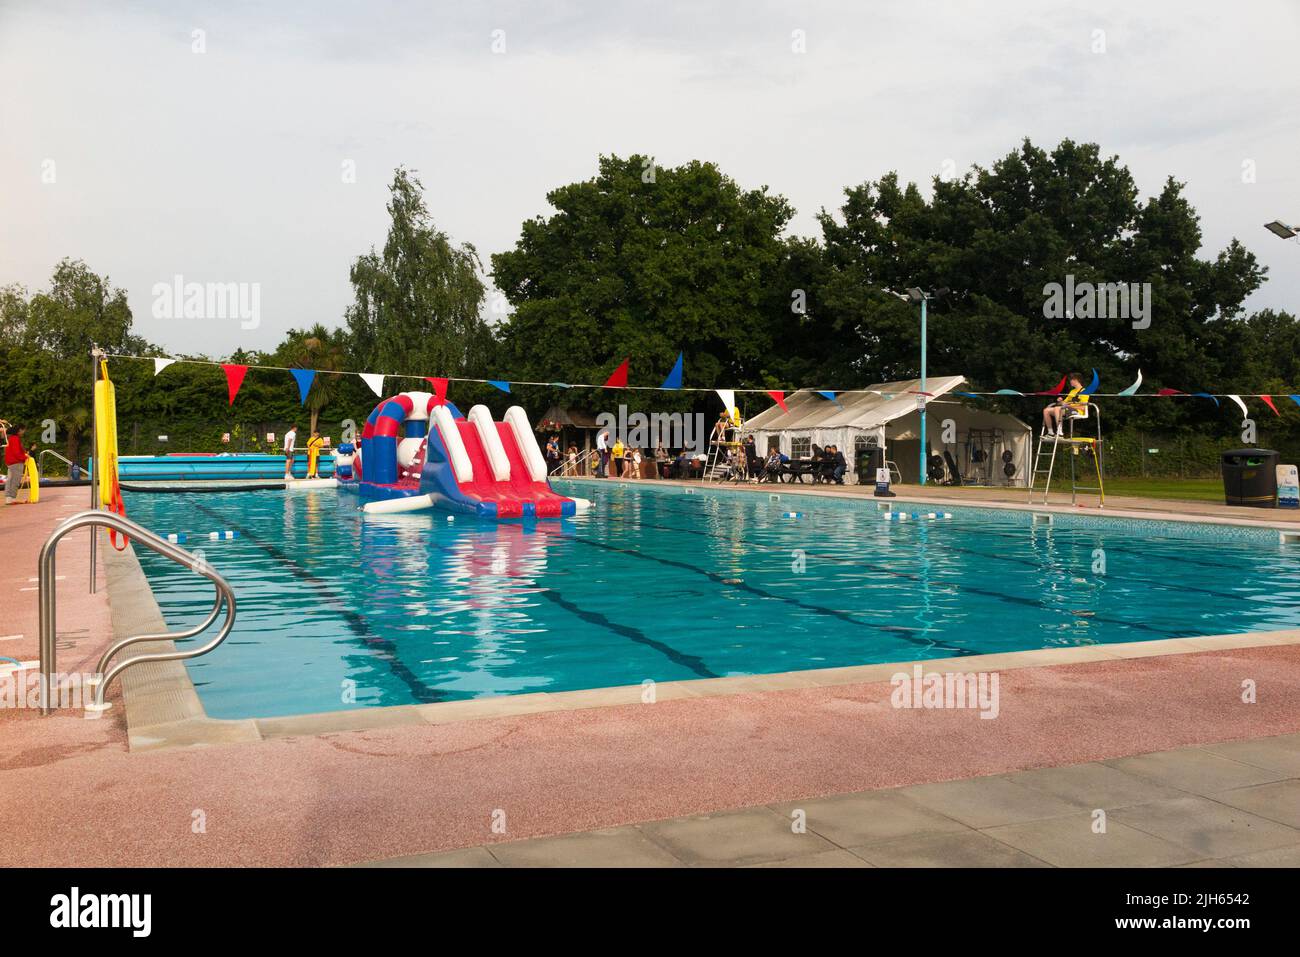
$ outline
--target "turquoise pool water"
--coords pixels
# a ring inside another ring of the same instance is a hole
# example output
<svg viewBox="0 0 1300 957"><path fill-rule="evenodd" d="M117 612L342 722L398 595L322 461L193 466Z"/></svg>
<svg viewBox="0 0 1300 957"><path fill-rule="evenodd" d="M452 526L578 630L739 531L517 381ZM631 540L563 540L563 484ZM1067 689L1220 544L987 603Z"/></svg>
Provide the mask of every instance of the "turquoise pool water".
<svg viewBox="0 0 1300 957"><path fill-rule="evenodd" d="M759 494L616 484L575 483L568 491L594 499L592 512L566 522L488 523L436 513L362 519L353 500L334 491L158 494L128 493L128 514L159 533L183 533L233 585L239 602L236 628L221 649L186 664L211 717L264 716L675 680L1300 626L1300 547L1278 544L1276 531L1076 518L1036 527L1028 513L956 508L948 520L887 521L870 500L853 502L782 493L779 502ZM191 574L141 548L141 560L170 627L199 621L211 606L211 592ZM234 540L206 541L208 531L237 531ZM1105 573L1093 571L1103 549Z"/></svg>

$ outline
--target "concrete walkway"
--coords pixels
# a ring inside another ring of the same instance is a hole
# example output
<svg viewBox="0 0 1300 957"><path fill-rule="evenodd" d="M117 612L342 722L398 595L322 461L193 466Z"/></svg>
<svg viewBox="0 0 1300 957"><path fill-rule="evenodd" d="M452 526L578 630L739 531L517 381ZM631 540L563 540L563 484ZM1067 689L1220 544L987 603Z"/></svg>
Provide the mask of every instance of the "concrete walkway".
<svg viewBox="0 0 1300 957"><path fill-rule="evenodd" d="M537 839L492 844L439 853L402 857L360 865L375 867L665 867L695 866L826 867L1163 867L1175 866L1240 867L1300 866L1300 733L1144 754L1110 760L776 804Z"/></svg>

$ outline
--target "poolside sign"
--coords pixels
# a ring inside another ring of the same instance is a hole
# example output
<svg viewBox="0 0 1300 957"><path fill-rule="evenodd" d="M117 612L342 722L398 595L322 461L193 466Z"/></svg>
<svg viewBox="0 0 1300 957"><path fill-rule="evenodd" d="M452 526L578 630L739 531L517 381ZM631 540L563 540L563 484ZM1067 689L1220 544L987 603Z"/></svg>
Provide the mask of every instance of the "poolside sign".
<svg viewBox="0 0 1300 957"><path fill-rule="evenodd" d="M1296 465L1277 465L1276 470L1276 476L1278 489L1277 507L1282 508L1300 508L1300 475Z"/></svg>

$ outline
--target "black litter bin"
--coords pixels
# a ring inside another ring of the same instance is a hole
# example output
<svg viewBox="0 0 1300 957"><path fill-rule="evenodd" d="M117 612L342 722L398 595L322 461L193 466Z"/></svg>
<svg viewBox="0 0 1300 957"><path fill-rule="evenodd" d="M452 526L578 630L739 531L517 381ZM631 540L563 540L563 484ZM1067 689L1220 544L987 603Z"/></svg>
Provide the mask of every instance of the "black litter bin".
<svg viewBox="0 0 1300 957"><path fill-rule="evenodd" d="M1231 505L1271 508L1276 507L1277 488L1276 469L1280 456L1277 451L1257 448L1246 448L1224 451L1221 456L1221 467L1226 504Z"/></svg>
<svg viewBox="0 0 1300 957"><path fill-rule="evenodd" d="M883 467L884 461L884 450L876 446L869 446L858 451L855 464L858 484L875 484L876 469Z"/></svg>

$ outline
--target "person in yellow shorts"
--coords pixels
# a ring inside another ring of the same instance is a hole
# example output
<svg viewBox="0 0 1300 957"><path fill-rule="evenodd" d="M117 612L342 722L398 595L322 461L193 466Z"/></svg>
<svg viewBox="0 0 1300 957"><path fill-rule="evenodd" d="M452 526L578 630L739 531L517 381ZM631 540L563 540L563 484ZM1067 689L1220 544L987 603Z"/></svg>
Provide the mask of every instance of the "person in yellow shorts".
<svg viewBox="0 0 1300 957"><path fill-rule="evenodd" d="M318 431L313 430L307 444L308 461L307 466L307 478L312 479L318 478L318 466L319 458L325 442Z"/></svg>

